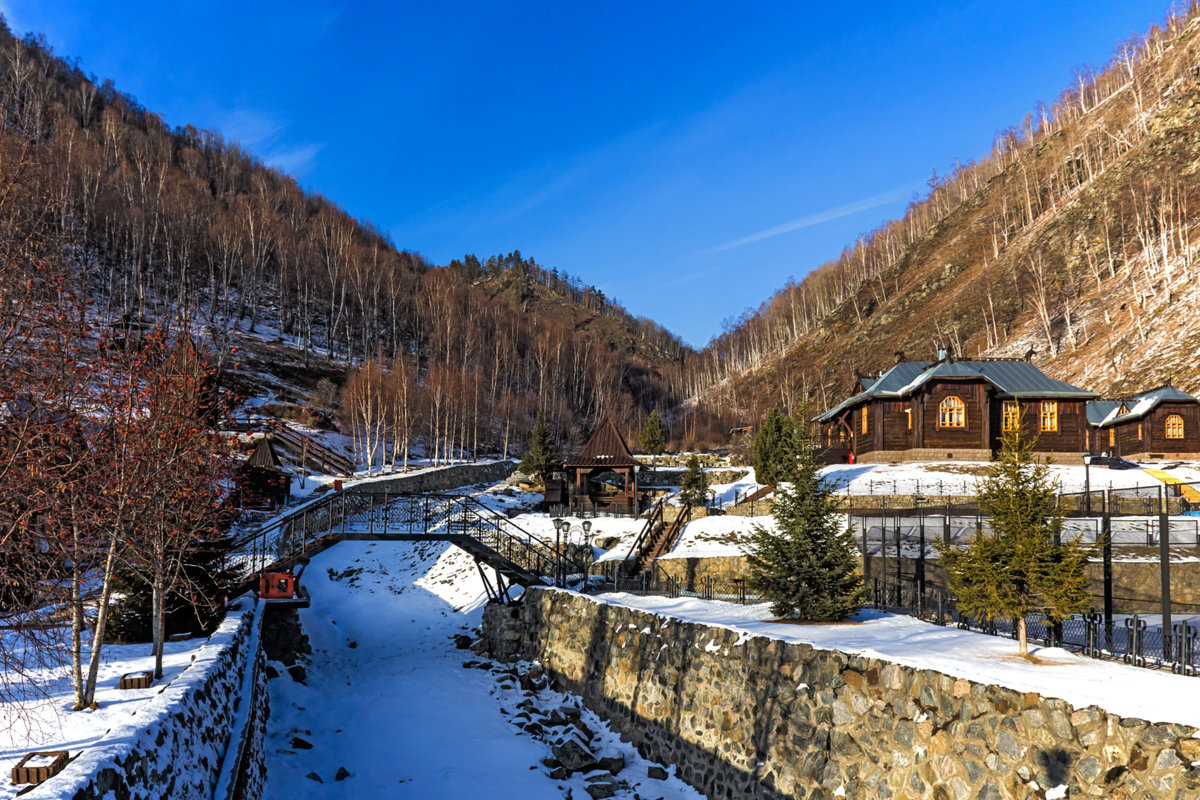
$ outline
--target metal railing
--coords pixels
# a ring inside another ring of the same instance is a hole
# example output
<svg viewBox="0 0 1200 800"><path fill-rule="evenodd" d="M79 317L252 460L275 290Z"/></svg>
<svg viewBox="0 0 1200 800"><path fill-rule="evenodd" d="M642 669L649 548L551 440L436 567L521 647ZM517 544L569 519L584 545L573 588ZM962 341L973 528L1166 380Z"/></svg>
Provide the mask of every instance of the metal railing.
<svg viewBox="0 0 1200 800"><path fill-rule="evenodd" d="M347 491L330 494L235 539L227 558L250 574L310 556L350 536L357 539L434 539L452 541L465 537L480 546L472 548L473 554L498 557L535 576L551 579L557 585L564 585L574 576L586 575L590 562L588 548L559 540L553 541L539 537L485 506L472 495L428 494L389 494Z"/></svg>
<svg viewBox="0 0 1200 800"><path fill-rule="evenodd" d="M1093 658L1116 660L1139 667L1168 668L1179 674L1194 676L1200 673L1200 620L1179 622L1170 625L1168 634L1155 615L1146 616L1135 613L1107 618L1098 612L1075 615L1057 623L1043 613L1026 616L1026 636L1029 641L1052 647L1060 647ZM920 590L916 584L894 583L888 580L872 579L868 586L868 604L876 609L907 614L940 625L1016 639L1020 635L1016 619L983 620L960 613L952 593L940 590Z"/></svg>

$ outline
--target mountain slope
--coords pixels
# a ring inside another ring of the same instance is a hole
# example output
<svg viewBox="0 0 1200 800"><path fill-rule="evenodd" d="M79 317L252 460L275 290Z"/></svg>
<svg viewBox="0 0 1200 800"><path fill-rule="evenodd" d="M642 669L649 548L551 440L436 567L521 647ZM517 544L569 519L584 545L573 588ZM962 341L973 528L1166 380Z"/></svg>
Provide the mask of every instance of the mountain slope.
<svg viewBox="0 0 1200 800"><path fill-rule="evenodd" d="M965 357L1022 356L1034 349L1033 361L1055 377L1111 394L1125 394L1170 380L1186 390L1200 391L1200 292L1200 173L1200 4L1189 15L1178 14L1140 40L1126 45L1088 82L1067 90L1044 116L1001 135L988 158L966 165L934 186L928 198L847 249L841 258L777 294L761 311L693 360L691 388L759 412L770 404L830 406L851 390L857 376L878 373L902 354L909 359L930 358L941 347Z"/></svg>

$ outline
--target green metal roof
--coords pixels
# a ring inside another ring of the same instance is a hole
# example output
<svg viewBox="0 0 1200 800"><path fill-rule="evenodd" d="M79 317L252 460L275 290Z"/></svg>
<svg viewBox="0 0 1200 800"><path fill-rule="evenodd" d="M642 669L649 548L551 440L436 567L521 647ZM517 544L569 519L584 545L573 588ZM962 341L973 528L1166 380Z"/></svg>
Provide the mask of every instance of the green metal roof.
<svg viewBox="0 0 1200 800"><path fill-rule="evenodd" d="M935 362L901 362L883 374L869 389L849 398L818 417L817 421L827 421L848 408L870 399L907 397L931 380L985 380L992 384L1002 396L1023 399L1036 399L1043 398L1088 400L1098 398L1098 394L1049 377L1037 367L1025 361L989 360L967 361L944 361Z"/></svg>

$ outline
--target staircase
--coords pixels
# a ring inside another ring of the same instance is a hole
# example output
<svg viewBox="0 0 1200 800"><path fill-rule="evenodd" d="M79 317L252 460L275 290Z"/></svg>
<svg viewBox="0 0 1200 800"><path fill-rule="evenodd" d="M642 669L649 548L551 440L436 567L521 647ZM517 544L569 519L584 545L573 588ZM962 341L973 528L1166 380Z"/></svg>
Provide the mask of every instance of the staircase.
<svg viewBox="0 0 1200 800"><path fill-rule="evenodd" d="M621 571L624 576L637 576L652 570L655 559L671 551L677 542L684 527L691 519L691 504L685 504L676 518L669 523L665 521L665 500L659 502L652 511L639 535L631 546L629 553L623 563Z"/></svg>
<svg viewBox="0 0 1200 800"><path fill-rule="evenodd" d="M739 506L747 503L751 503L763 498L775 491L775 487L769 485L762 486L744 495L738 495L735 499L733 506Z"/></svg>
<svg viewBox="0 0 1200 800"><path fill-rule="evenodd" d="M285 423L279 422L271 427L271 434L288 452L291 459L300 466L307 469L311 465L326 474L345 477L354 474L354 464L349 458L327 447L308 434L295 431Z"/></svg>

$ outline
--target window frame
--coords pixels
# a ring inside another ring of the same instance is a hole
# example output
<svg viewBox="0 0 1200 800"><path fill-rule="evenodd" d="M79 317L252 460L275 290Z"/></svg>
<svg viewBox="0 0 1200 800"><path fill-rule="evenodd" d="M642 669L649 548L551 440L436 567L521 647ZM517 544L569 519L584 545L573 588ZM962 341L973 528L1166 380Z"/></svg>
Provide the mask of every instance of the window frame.
<svg viewBox="0 0 1200 800"><path fill-rule="evenodd" d="M865 436L869 434L870 430L869 422L870 416L869 412L870 406L868 405L864 405L861 410L861 425L860 423L861 434Z"/></svg>
<svg viewBox="0 0 1200 800"><path fill-rule="evenodd" d="M1179 414L1169 414L1164 422L1165 439L1175 441L1183 440L1186 435L1185 419ZM1177 423L1177 432L1173 432L1174 425L1173 421Z"/></svg>
<svg viewBox="0 0 1200 800"><path fill-rule="evenodd" d="M1019 403L1014 400L1007 400L1002 401L1001 426L1001 433L1007 433L1019 431L1021 418L1021 412Z"/></svg>
<svg viewBox="0 0 1200 800"><path fill-rule="evenodd" d="M1059 433L1059 413L1057 401L1040 401L1039 427L1040 433ZM1050 425L1046 424L1049 419Z"/></svg>
<svg viewBox="0 0 1200 800"><path fill-rule="evenodd" d="M958 395L948 395L940 401L938 408L938 429L964 430L967 428L967 411L965 402Z"/></svg>

